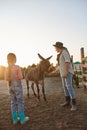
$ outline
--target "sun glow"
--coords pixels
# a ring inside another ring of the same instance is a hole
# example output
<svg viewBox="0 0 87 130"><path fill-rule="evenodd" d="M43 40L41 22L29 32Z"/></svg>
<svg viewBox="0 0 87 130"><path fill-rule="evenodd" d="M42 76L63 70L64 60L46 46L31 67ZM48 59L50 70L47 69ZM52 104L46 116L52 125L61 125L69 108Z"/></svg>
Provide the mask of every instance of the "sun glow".
<svg viewBox="0 0 87 130"><path fill-rule="evenodd" d="M37 64L40 60L37 55L39 53L44 57L48 57L52 55L53 55L52 59L50 61L51 63L56 64L56 55L57 55L53 47L53 45L56 41L60 41L63 42L65 47L67 47L71 55L73 55L74 61L79 61L80 59L80 48L84 46L86 54L87 55L87 26L87 3L82 1L83 2L79 1L79 7L77 1L73 1L73 0L69 2L64 0L62 1L53 0L49 1L45 0L44 1L38 0L38 2L34 1L30 1L26 0L27 1L21 1L21 2L16 0L14 1L9 0L7 1L0 1L0 65L1 65L7 66L7 55L10 51L11 52L15 53L17 57L17 64L21 66L25 66L32 65L33 63Z"/></svg>

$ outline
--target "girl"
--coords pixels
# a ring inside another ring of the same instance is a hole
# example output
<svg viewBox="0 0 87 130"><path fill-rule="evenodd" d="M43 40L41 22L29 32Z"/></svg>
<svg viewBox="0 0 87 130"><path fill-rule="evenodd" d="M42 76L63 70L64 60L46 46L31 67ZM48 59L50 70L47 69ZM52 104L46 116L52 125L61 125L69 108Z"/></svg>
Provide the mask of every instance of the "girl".
<svg viewBox="0 0 87 130"><path fill-rule="evenodd" d="M10 53L7 55L7 59L8 67L6 68L5 75L5 80L7 80L9 84L9 91L11 99L11 110L13 122L13 124L17 124L17 123L20 119L20 123L23 124L30 119L28 118L30 117L25 117L24 110L24 106L23 95L23 91L21 81L23 78L21 70L19 66L14 64L16 63L16 55L14 53Z"/></svg>

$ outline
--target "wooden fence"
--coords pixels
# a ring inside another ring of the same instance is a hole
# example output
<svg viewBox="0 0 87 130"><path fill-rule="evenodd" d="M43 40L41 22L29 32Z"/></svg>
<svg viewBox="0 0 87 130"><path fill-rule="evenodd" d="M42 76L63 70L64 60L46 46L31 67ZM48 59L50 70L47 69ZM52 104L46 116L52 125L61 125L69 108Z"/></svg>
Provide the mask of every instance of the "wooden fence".
<svg viewBox="0 0 87 130"><path fill-rule="evenodd" d="M87 86L87 56L85 56L84 52L84 48L81 48L81 56L82 68L82 80L84 88L85 90Z"/></svg>

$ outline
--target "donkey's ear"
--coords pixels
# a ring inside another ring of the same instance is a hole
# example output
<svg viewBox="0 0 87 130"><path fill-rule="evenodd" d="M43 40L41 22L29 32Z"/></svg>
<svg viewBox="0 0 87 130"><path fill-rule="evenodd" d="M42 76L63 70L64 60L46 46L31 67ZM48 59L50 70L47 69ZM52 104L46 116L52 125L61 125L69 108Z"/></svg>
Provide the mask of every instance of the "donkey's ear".
<svg viewBox="0 0 87 130"><path fill-rule="evenodd" d="M43 58L38 52L38 55L41 60L45 60L45 58Z"/></svg>
<svg viewBox="0 0 87 130"><path fill-rule="evenodd" d="M48 60L52 58L53 57L51 56L46 59Z"/></svg>

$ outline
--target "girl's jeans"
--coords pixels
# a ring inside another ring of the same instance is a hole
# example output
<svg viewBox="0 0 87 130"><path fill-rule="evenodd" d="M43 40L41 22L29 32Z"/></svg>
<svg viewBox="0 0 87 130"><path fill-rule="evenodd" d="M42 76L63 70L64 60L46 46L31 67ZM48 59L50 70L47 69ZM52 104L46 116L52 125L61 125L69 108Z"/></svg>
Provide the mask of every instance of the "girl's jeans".
<svg viewBox="0 0 87 130"><path fill-rule="evenodd" d="M17 82L15 79L12 83L13 84L9 87L9 91L11 99L11 109L12 113L16 112L21 113L19 112L24 112L24 105L23 96L23 92L21 82Z"/></svg>
<svg viewBox="0 0 87 130"><path fill-rule="evenodd" d="M70 96L71 99L76 99L76 94L74 88L72 84L72 78L73 74L69 72L67 78L62 78L62 83L65 95L66 96Z"/></svg>

